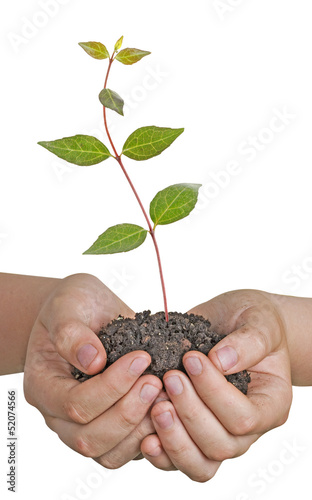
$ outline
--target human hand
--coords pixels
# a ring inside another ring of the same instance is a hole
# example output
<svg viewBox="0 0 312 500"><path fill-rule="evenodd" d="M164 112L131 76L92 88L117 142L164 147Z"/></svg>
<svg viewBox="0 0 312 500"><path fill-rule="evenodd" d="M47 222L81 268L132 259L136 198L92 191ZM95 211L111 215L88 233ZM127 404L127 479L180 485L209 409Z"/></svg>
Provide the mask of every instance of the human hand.
<svg viewBox="0 0 312 500"><path fill-rule="evenodd" d="M149 354L142 351L136 351L126 354L102 373L82 383L78 381L71 375L72 365L92 376L104 368L107 356L103 345L95 334L101 327L120 315L133 318L134 312L93 275L77 274L63 279L43 305L32 330L28 345L25 367L24 386L26 400L41 411L48 426L57 433L63 442L82 455L94 458L99 463L108 468L118 468L139 454L142 437L155 430L147 413L162 387L162 383L157 377L150 375L140 376L151 362Z"/></svg>
<svg viewBox="0 0 312 500"><path fill-rule="evenodd" d="M208 357L196 351L190 351L184 355L183 362L189 377L177 370L167 372L163 379L165 387L171 401L165 401L155 404L151 411L151 417L157 433L144 438L141 447L142 455L158 468L166 470L179 469L195 481L203 482L212 478L223 460L242 455L262 434L282 424L287 420L292 398L292 389L288 349L283 320L276 305L270 300L270 295L260 291L250 290L241 290L226 293L196 307L189 312L203 316L211 322L213 330L220 334L228 335L209 352ZM247 397L226 380L224 376L247 368L251 377Z"/></svg>

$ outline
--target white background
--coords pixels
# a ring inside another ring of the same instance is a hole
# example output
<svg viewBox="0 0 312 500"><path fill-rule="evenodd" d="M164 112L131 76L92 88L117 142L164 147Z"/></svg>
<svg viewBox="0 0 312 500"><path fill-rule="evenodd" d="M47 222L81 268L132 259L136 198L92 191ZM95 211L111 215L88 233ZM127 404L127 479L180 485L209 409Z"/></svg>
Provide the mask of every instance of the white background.
<svg viewBox="0 0 312 500"><path fill-rule="evenodd" d="M0 249L1 271L59 277L82 271L97 275L135 310L162 310L162 301L153 247L150 241L133 253L108 256L85 256L81 255L109 225L124 222L145 223L116 162L112 160L89 168L70 166L36 145L39 140L51 140L79 133L94 135L108 143L103 131L101 108L97 96L102 87L107 63L89 58L77 44L82 41L102 41L110 51L117 39L124 34L124 45L151 51L152 55L131 67L114 64L109 85L126 99L126 118L110 113L111 131L119 150L130 132L143 125L185 127L185 133L163 154L145 163L125 162L146 207L158 190L177 182L203 183L199 208L190 218L171 226L160 227L158 233L168 293L169 309L182 311L230 289L252 288L299 296L312 296L311 159L312 74L311 69L311 0L245 0L143 1L16 0L1 7L1 144ZM7 453L6 444L6 393L11 387L18 390L18 490L15 499L101 499L124 494L129 498L159 498L173 491L176 497L222 500L293 499L300 484L301 498L310 498L311 424L311 388L295 388L289 422L261 438L243 457L225 462L211 482L197 485L179 472L168 473L156 470L147 461L134 462L117 471L100 471L100 466L68 449L46 426L39 412L23 400L22 375L1 377L0 386L0 498L12 498L6 490ZM297 450L283 459L286 452L296 442ZM246 145L257 137L257 148ZM284 122L273 118L284 112Z"/></svg>

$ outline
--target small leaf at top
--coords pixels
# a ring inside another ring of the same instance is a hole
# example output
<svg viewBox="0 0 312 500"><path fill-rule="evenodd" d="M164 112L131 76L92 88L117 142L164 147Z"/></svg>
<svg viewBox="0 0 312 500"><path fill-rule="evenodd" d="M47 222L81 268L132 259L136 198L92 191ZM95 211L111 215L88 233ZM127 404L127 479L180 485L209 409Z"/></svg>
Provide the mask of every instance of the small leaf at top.
<svg viewBox="0 0 312 500"><path fill-rule="evenodd" d="M183 128L175 129L152 126L146 126L138 129L130 135L124 144L122 154L134 160L140 161L149 159L160 154L173 143L176 138L183 133L184 129Z"/></svg>
<svg viewBox="0 0 312 500"><path fill-rule="evenodd" d="M119 114L123 116L123 110L124 102L122 98L115 92L109 89L102 89L102 90L99 95L99 99L102 105L105 107L115 111Z"/></svg>
<svg viewBox="0 0 312 500"><path fill-rule="evenodd" d="M137 62L147 55L151 54L151 52L139 50L140 49L131 48L127 48L122 50L116 55L116 60L126 65L131 65Z"/></svg>
<svg viewBox="0 0 312 500"><path fill-rule="evenodd" d="M168 187L156 194L150 205L150 216L155 225L153 226L169 224L179 220L189 215L189 214L195 207L198 197L198 191L202 184L177 184Z"/></svg>
<svg viewBox="0 0 312 500"><path fill-rule="evenodd" d="M109 228L101 235L98 238L95 242L84 254L110 254L129 251L138 247L145 241L148 231L139 226L131 224L119 224Z"/></svg>
<svg viewBox="0 0 312 500"><path fill-rule="evenodd" d="M84 49L87 54L96 59L105 59L110 57L110 55L106 47L100 42L82 42L78 44Z"/></svg>
<svg viewBox="0 0 312 500"><path fill-rule="evenodd" d="M121 36L123 37L119 38L115 45L114 50L116 53L121 47L123 42L123 38L125 37Z"/></svg>
<svg viewBox="0 0 312 500"><path fill-rule="evenodd" d="M80 166L90 166L102 162L111 156L111 155L107 147L95 137L86 135L78 135L71 137L67 137L59 140L39 142L37 143L62 159Z"/></svg>

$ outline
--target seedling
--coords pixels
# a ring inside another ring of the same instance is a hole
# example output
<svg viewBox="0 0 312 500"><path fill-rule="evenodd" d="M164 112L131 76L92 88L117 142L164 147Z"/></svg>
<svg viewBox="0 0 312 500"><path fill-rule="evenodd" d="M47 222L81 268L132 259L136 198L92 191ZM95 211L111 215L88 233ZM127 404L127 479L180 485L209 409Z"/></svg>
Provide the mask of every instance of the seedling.
<svg viewBox="0 0 312 500"><path fill-rule="evenodd" d="M138 161L144 161L159 155L173 143L183 132L183 128L176 129L153 126L145 126L134 131L124 143L121 153L118 153L108 128L106 114L108 108L123 116L124 100L114 91L107 87L108 79L114 60L126 65L132 65L151 53L133 48L121 49L123 36L116 43L111 56L103 44L98 42L88 42L78 44L92 57L99 60L109 59L104 86L99 95L99 99L103 107L103 116L106 133L111 147L111 151L97 138L86 135L78 135L48 142L38 143L61 158L77 165L86 166L97 164L111 157L118 162L139 204L147 224L147 228L132 224L119 224L109 228L103 233L98 238L84 254L110 254L129 251L138 247L144 242L149 232L155 248L162 289L165 315L161 312L150 316L150 311L136 314L135 318L117 318L103 328L98 335L105 348L107 356L106 368L127 352L135 350L147 350L151 356L151 366L145 371L162 378L165 372L172 369L184 370L182 359L185 352L194 349L206 354L223 337L210 330L211 325L208 320L194 314L168 313L166 292L159 249L156 238L156 226L169 224L184 218L194 209L197 201L200 184L178 184L172 185L158 192L151 202L148 215L123 163L123 156ZM245 394L251 377L245 371L225 377ZM74 367L72 375L82 382L91 376Z"/></svg>
<svg viewBox="0 0 312 500"><path fill-rule="evenodd" d="M195 206L197 201L200 184L178 184L172 185L158 192L151 202L148 215L134 186L125 168L122 156L138 161L144 161L159 155L173 143L183 132L183 128L176 129L154 126L147 126L137 129L127 138L120 153L118 153L108 128L107 121L107 108L123 116L124 102L121 96L107 87L108 80L113 62L117 61L125 65L132 65L150 54L150 52L132 48L121 49L123 41L123 36L116 43L111 56L103 44L99 42L88 42L79 44L88 55L98 60L108 59L108 64L104 86L99 95L99 100L103 107L103 116L106 133L111 147L111 151L97 138L86 135L77 135L56 140L37 143L62 159L79 166L88 166L100 163L110 158L115 159L121 168L140 206L147 224L147 229L137 225L128 223L120 224L110 227L102 234L98 238L84 254L110 254L130 251L140 246L145 241L148 232L152 239L156 253L162 289L165 317L168 323L168 311L166 291L160 255L156 237L156 226L161 225L167 225L188 216Z"/></svg>

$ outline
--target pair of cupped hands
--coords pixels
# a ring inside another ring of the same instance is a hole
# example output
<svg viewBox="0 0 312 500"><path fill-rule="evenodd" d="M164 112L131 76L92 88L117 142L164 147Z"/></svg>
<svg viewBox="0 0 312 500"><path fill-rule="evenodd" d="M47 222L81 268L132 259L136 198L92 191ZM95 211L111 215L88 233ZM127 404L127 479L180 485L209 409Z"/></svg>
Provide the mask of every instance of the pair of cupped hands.
<svg viewBox="0 0 312 500"><path fill-rule="evenodd" d="M292 390L288 348L282 321L276 308L263 291L242 290L225 293L188 311L202 315L211 322L213 330L227 336L211 350L208 356L196 351L189 351L184 355L183 363L188 375L177 370L166 372L162 381L154 375L142 375L152 360L144 350L127 353L101 373L83 383L75 380L71 374L73 366L90 375L96 374L105 367L106 355L103 345L94 333L117 316L134 317L134 312L93 275L77 274L63 279L45 302L34 324L29 341L25 366L24 387L26 400L42 413L49 428L56 432L61 440L72 449L110 469L119 468L132 459L145 458L156 467L165 470L180 470L193 480L203 482L212 478L223 460L242 455L262 434L286 421L291 404ZM247 397L225 379L224 374L231 374L247 368L251 376Z"/></svg>

